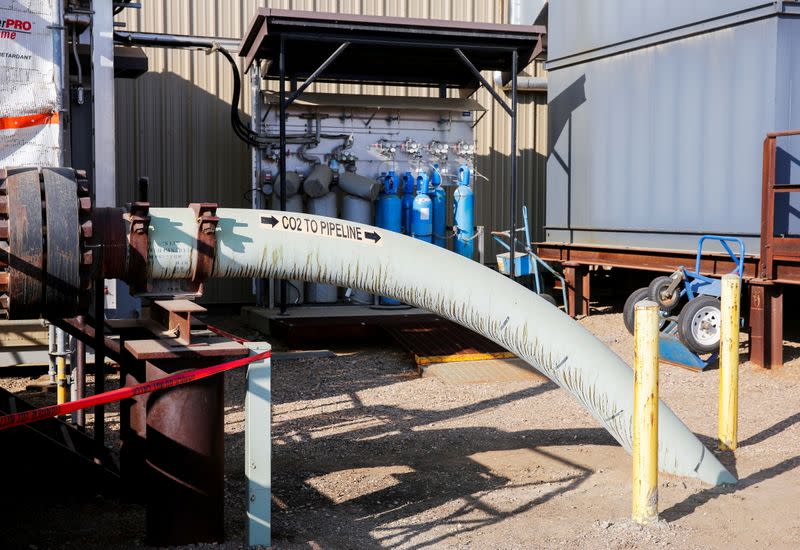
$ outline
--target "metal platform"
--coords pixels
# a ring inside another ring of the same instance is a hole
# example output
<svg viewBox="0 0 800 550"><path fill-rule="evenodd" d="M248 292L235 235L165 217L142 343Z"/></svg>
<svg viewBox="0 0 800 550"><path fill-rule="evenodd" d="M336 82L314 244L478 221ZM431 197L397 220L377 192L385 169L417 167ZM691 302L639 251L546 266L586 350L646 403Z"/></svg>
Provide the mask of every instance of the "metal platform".
<svg viewBox="0 0 800 550"><path fill-rule="evenodd" d="M439 318L410 319L405 322L383 327L397 342L412 354L418 366L430 365L436 363L479 361L515 358L514 354L509 352L499 345L472 331L449 321Z"/></svg>
<svg viewBox="0 0 800 550"><path fill-rule="evenodd" d="M516 357L497 344L474 332L424 310L413 308L374 308L366 306L334 305L330 306L306 306L290 308L287 315L281 315L278 311L263 308L247 307L242 310L242 314L249 326L258 330L267 323L269 333L283 341L290 349L305 349L350 343L373 344L391 339L410 352L418 366L430 364L457 361L476 361Z"/></svg>

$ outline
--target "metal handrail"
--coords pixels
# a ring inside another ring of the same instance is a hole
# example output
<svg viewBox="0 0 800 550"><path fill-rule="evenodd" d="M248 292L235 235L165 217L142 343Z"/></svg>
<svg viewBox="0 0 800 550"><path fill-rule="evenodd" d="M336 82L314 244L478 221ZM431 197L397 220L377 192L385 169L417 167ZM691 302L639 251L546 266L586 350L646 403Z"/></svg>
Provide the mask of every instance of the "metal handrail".
<svg viewBox="0 0 800 550"><path fill-rule="evenodd" d="M782 240L781 250L791 255L800 257L800 239L790 239L775 236L775 203L774 199L777 192L800 192L800 188L793 185L776 185L777 137L800 136L800 129L768 133L763 143L762 189L761 244L758 277L769 280L775 278L774 262L776 245Z"/></svg>

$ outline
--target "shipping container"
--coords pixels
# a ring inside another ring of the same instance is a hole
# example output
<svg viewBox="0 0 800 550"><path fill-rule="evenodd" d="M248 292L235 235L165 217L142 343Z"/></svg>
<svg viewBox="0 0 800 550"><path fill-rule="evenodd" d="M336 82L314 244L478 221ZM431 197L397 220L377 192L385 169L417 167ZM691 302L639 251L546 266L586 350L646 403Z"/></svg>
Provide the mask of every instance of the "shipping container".
<svg viewBox="0 0 800 550"><path fill-rule="evenodd" d="M578 245L693 250L701 233L736 235L745 240L748 252L758 254L761 228L762 142L769 131L800 127L800 105L796 90L800 77L800 7L797 2L663 0L645 3L634 0L551 0L548 10L548 131L551 147L547 163L546 241ZM800 159L800 139L786 138L778 142L778 183L789 183ZM776 232L799 232L800 197L784 195L776 208Z"/></svg>

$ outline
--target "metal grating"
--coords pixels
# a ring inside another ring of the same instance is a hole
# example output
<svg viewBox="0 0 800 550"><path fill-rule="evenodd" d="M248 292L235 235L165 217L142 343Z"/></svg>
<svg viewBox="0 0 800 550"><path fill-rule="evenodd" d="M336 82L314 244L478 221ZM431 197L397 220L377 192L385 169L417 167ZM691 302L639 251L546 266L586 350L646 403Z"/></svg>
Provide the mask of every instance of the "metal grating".
<svg viewBox="0 0 800 550"><path fill-rule="evenodd" d="M436 318L429 320L410 319L406 323L387 326L383 327L399 344L410 352L419 366L435 363L474 361L493 359L512 358L516 356L496 343L466 328L446 320Z"/></svg>

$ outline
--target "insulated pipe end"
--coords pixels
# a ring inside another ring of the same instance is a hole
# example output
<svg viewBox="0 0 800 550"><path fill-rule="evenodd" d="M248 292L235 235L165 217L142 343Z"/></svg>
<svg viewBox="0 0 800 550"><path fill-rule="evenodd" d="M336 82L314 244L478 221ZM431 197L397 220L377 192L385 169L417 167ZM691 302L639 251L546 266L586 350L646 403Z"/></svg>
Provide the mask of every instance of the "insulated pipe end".
<svg viewBox="0 0 800 550"><path fill-rule="evenodd" d="M715 456L704 447L703 450L703 455L695 471L695 477L704 482L715 486L724 485L735 485L738 481L736 477L720 463L716 456Z"/></svg>

